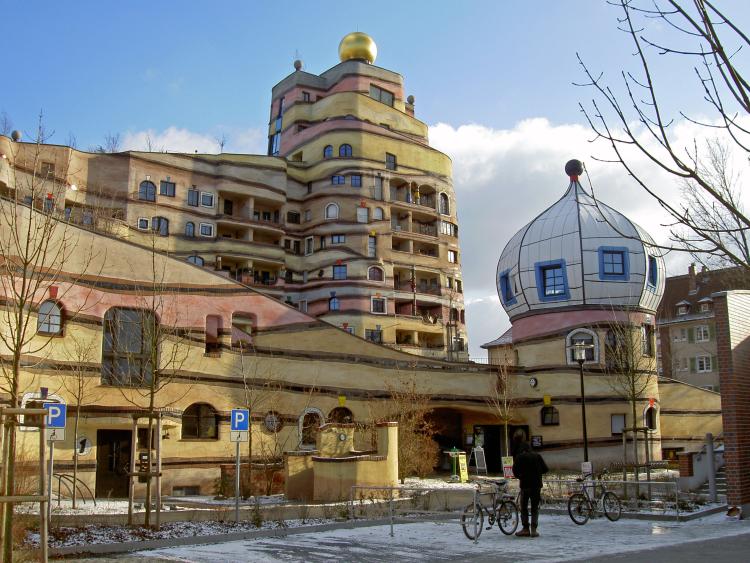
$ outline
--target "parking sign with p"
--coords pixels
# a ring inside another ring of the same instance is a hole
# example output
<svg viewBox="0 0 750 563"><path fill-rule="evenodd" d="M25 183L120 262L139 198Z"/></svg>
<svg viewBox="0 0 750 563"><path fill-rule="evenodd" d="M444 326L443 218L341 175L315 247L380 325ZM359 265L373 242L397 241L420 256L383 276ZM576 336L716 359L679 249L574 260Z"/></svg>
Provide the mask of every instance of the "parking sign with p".
<svg viewBox="0 0 750 563"><path fill-rule="evenodd" d="M45 403L43 406L48 412L45 432L47 441L60 441L64 440L65 434L65 428L67 412L67 405L59 403Z"/></svg>
<svg viewBox="0 0 750 563"><path fill-rule="evenodd" d="M230 442L245 442L249 440L249 431L250 415L248 409L232 409L230 421Z"/></svg>

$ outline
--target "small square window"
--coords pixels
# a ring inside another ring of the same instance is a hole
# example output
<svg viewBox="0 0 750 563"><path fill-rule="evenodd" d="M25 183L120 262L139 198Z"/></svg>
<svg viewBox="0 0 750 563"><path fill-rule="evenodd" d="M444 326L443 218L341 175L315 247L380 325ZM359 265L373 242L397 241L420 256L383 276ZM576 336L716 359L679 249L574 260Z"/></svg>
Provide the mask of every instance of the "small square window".
<svg viewBox="0 0 750 563"><path fill-rule="evenodd" d="M559 425L559 413L558 409L553 406L544 406L541 411L541 425L546 426Z"/></svg>
<svg viewBox="0 0 750 563"><path fill-rule="evenodd" d="M333 280L343 280L347 279L347 265L333 265Z"/></svg>
<svg viewBox="0 0 750 563"><path fill-rule="evenodd" d="M458 261L458 256L456 251L452 250L448 250L448 259L449 263L457 263Z"/></svg>
<svg viewBox="0 0 750 563"><path fill-rule="evenodd" d="M696 342L706 342L710 340L710 331L708 325L700 325L695 328L695 336Z"/></svg>
<svg viewBox="0 0 750 563"><path fill-rule="evenodd" d="M710 303L706 303L708 302L704 303L701 303L700 306L700 312L708 312L711 310L711 306Z"/></svg>
<svg viewBox="0 0 750 563"><path fill-rule="evenodd" d="M188 205L197 207L199 204L199 198L200 192L195 189L189 189L187 195L187 203Z"/></svg>
<svg viewBox="0 0 750 563"><path fill-rule="evenodd" d="M201 223L200 226L200 232L201 236L209 237L213 237L214 235L214 228L213 224Z"/></svg>
<svg viewBox="0 0 750 563"><path fill-rule="evenodd" d="M345 183L345 177L342 175L335 175L331 177L331 184L334 185L344 185Z"/></svg>
<svg viewBox="0 0 750 563"><path fill-rule="evenodd" d="M611 435L616 436L622 435L626 422L626 414L611 414Z"/></svg>
<svg viewBox="0 0 750 563"><path fill-rule="evenodd" d="M382 344L382 330L378 329L365 329L365 339L371 342Z"/></svg>
<svg viewBox="0 0 750 563"><path fill-rule="evenodd" d="M537 291L539 300L544 302L564 300L569 298L565 260L555 260L551 261L535 263Z"/></svg>
<svg viewBox="0 0 750 563"><path fill-rule="evenodd" d="M334 234L332 235L331 236L331 244L342 244L346 242L346 235L342 234Z"/></svg>
<svg viewBox="0 0 750 563"><path fill-rule="evenodd" d="M386 153L385 163L386 169L391 170L396 170L397 168L397 160L396 155L390 153Z"/></svg>
<svg viewBox="0 0 750 563"><path fill-rule="evenodd" d="M210 208L214 207L214 194L210 192L201 192L201 206Z"/></svg>
<svg viewBox="0 0 750 563"><path fill-rule="evenodd" d="M371 312L374 314L386 314L386 299L384 298L373 297L371 300Z"/></svg>
<svg viewBox="0 0 750 563"><path fill-rule="evenodd" d="M174 182L166 181L160 181L160 195L171 197L175 197L176 189L176 185Z"/></svg>
<svg viewBox="0 0 750 563"><path fill-rule="evenodd" d="M354 187L361 187L362 183L362 179L361 175L352 175L350 176L351 182L351 186Z"/></svg>
<svg viewBox="0 0 750 563"><path fill-rule="evenodd" d="M677 315L686 315L688 312L688 306L686 305L682 305L677 307Z"/></svg>
<svg viewBox="0 0 750 563"><path fill-rule="evenodd" d="M711 356L696 356L696 371L699 373L706 373L712 371L712 361Z"/></svg>
<svg viewBox="0 0 750 563"><path fill-rule="evenodd" d="M311 101L310 100L310 92L304 91L302 93L302 101L307 102Z"/></svg>
<svg viewBox="0 0 750 563"><path fill-rule="evenodd" d="M138 229L143 230L148 230L149 228L149 220L150 219L141 217L142 218L138 218Z"/></svg>
<svg viewBox="0 0 750 563"><path fill-rule="evenodd" d="M606 280L618 280L627 281L629 278L629 252L627 247L600 247L598 251L599 255L599 279Z"/></svg>

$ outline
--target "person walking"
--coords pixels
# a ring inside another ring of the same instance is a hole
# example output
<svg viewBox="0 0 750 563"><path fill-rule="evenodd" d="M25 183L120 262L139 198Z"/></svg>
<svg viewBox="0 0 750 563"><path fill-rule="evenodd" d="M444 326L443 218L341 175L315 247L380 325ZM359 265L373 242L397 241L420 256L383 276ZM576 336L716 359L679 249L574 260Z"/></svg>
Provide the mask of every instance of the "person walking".
<svg viewBox="0 0 750 563"><path fill-rule="evenodd" d="M522 529L515 534L519 537L538 537L538 515L542 484L542 475L548 472L548 468L542 456L532 450L527 441L520 441L517 446L513 467L513 475L519 479L521 493L520 497ZM531 518L529 521L529 502L531 506Z"/></svg>

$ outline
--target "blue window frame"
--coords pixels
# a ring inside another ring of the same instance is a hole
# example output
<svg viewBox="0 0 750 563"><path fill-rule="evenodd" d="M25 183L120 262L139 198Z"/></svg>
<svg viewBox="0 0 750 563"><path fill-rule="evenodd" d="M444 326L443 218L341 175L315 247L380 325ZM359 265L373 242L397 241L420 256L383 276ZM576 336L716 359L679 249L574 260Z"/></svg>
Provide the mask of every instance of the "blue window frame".
<svg viewBox="0 0 750 563"><path fill-rule="evenodd" d="M343 280L347 279L347 265L333 265L333 280Z"/></svg>
<svg viewBox="0 0 750 563"><path fill-rule="evenodd" d="M331 177L331 183L334 185L344 185L345 183L345 176L341 175L335 175Z"/></svg>
<svg viewBox="0 0 750 563"><path fill-rule="evenodd" d="M615 247L603 246L598 248L599 266L599 280L618 280L627 281L629 278L629 257L628 248L624 247Z"/></svg>
<svg viewBox="0 0 750 563"><path fill-rule="evenodd" d="M361 175L351 175L350 180L351 178L351 186L354 187L361 187L362 183L362 179Z"/></svg>
<svg viewBox="0 0 750 563"><path fill-rule="evenodd" d="M654 288L657 286L658 278L658 268L657 261L656 257L652 256L648 256L648 285Z"/></svg>
<svg viewBox="0 0 750 563"><path fill-rule="evenodd" d="M352 155L352 149L351 145L347 144L342 144L339 148L339 156L342 157L351 157Z"/></svg>
<svg viewBox="0 0 750 563"><path fill-rule="evenodd" d="M332 145L328 145L324 147L323 154L323 158L331 158L333 154L333 149Z"/></svg>
<svg viewBox="0 0 750 563"><path fill-rule="evenodd" d="M537 290L539 300L543 302L568 300L570 296L567 278L566 264L564 259L555 260L535 263L535 267Z"/></svg>
<svg viewBox="0 0 750 563"><path fill-rule="evenodd" d="M504 305L511 305L516 303L517 301L512 288L510 277L510 270L506 270L499 275L499 280L500 296Z"/></svg>
<svg viewBox="0 0 750 563"><path fill-rule="evenodd" d="M340 302L338 298L336 297L331 297L329 300L329 310L332 311L336 311L340 310Z"/></svg>

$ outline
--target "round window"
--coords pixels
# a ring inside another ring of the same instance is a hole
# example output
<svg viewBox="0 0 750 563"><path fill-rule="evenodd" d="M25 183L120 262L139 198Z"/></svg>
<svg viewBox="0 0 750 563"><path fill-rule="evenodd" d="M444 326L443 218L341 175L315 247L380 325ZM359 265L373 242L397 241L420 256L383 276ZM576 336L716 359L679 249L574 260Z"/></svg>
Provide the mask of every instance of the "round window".
<svg viewBox="0 0 750 563"><path fill-rule="evenodd" d="M267 431L272 432L278 432L282 425L281 417L277 412L273 411L269 411L264 418L264 426Z"/></svg>

